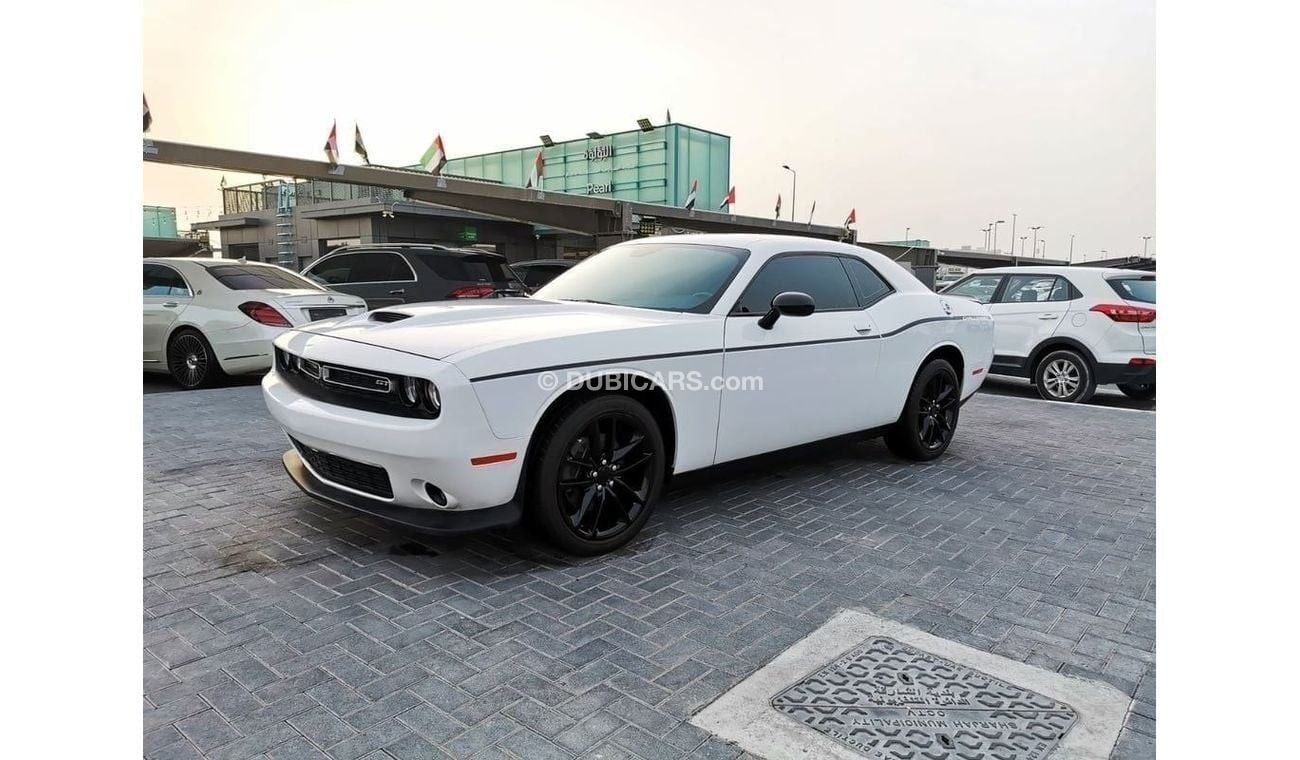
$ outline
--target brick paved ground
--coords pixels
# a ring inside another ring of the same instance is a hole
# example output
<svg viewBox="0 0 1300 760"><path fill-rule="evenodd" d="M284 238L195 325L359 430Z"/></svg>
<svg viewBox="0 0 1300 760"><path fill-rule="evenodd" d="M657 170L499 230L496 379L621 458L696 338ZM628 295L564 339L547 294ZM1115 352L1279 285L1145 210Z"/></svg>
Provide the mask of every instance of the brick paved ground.
<svg viewBox="0 0 1300 760"><path fill-rule="evenodd" d="M1114 758L1154 758L1155 636L1154 415L981 395L966 406L956 442L942 461L925 466L900 463L878 442L815 448L750 467L729 469L673 493L635 544L611 556L575 562L555 555L519 530L422 545L377 523L313 503L290 485L278 462L285 440L266 414L256 386L145 397L144 727L147 757L395 758L736 757L739 751L684 722L687 717L844 607L863 608L967 644L1062 672L1106 681L1136 698Z"/></svg>

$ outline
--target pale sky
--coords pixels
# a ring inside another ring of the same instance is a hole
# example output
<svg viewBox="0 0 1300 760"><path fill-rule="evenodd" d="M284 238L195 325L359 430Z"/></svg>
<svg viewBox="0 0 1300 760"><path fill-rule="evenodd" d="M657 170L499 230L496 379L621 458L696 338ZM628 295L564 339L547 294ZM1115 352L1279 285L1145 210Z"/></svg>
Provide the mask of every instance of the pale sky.
<svg viewBox="0 0 1300 760"><path fill-rule="evenodd" d="M791 165L798 171L798 220L816 199L818 223L837 224L856 206L860 241L924 238L944 247L982 246L982 227L1000 218L998 247L1008 249L1013 212L1018 214L1017 238L1039 224L1049 257L1064 257L1075 233L1075 258L1138 254L1155 224L1155 4L1147 0L803 0L588 2L561 0L542 2L318 2L145 0L143 67L155 138L315 158L335 118L344 162L351 163L352 124L359 121L373 161L389 165L414 163L438 132L452 157L531 145L545 132L560 140L633 128L639 116L659 123L669 107L675 120L730 135L737 213L770 217L778 191L788 215ZM145 165L144 203L177 207L182 227L220 213L219 172ZM230 185L259 178L226 173Z"/></svg>

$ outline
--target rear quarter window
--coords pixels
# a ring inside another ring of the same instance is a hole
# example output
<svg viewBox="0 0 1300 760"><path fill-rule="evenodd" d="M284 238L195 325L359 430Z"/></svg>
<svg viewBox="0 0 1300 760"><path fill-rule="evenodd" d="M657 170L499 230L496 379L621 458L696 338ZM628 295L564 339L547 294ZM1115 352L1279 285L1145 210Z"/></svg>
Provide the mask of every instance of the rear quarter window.
<svg viewBox="0 0 1300 760"><path fill-rule="evenodd" d="M1124 300L1146 303L1156 303L1156 277L1136 277L1114 278L1108 280L1109 286Z"/></svg>

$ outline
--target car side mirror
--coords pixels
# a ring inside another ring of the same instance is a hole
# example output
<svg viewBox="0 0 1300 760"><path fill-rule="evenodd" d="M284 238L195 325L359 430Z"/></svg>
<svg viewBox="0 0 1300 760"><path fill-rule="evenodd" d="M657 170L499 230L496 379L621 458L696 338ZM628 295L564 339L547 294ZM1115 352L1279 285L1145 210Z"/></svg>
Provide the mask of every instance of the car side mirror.
<svg viewBox="0 0 1300 760"><path fill-rule="evenodd" d="M813 298L806 293L794 291L787 291L778 294L772 299L770 309L758 322L759 327L766 330L771 330L779 317L783 315L794 317L801 317L811 315L815 310L815 303Z"/></svg>

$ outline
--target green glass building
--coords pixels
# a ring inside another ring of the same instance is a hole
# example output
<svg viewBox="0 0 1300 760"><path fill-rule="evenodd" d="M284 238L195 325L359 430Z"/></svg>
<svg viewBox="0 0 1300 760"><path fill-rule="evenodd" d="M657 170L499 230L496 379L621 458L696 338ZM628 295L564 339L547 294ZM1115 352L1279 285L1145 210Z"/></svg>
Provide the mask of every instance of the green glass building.
<svg viewBox="0 0 1300 760"><path fill-rule="evenodd" d="M675 206L684 206L694 179L700 184L695 208L703 210L716 210L730 187L730 137L679 123L606 135L589 134L586 138L447 160L443 174L477 178L523 187L532 172L538 150L542 150L545 163L541 187L543 191L591 195Z"/></svg>

